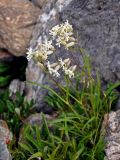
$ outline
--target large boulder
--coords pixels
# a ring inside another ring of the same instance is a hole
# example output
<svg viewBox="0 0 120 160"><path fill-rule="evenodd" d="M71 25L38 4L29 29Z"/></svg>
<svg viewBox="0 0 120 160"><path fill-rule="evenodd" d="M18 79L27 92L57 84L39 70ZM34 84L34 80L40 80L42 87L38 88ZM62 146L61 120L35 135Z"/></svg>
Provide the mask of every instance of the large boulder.
<svg viewBox="0 0 120 160"><path fill-rule="evenodd" d="M37 7L31 2L27 0L0 0L0 49L2 49L16 56L24 55L29 44L31 37L32 39L32 34L34 27L37 22L37 19L39 15L40 11L41 10Z"/></svg>

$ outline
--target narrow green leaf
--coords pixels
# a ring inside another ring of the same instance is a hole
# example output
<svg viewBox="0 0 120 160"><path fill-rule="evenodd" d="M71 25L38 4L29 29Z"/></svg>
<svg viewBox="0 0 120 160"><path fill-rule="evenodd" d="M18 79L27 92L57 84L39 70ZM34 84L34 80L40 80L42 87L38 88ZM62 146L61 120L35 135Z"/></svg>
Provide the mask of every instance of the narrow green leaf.
<svg viewBox="0 0 120 160"><path fill-rule="evenodd" d="M34 154L27 160L29 160L40 157L41 158L42 157L42 153L40 152L38 152Z"/></svg>
<svg viewBox="0 0 120 160"><path fill-rule="evenodd" d="M120 82L116 82L118 83L113 84L109 87L105 93L107 97L111 92L112 90L120 86Z"/></svg>
<svg viewBox="0 0 120 160"><path fill-rule="evenodd" d="M35 153L34 152L32 148L26 144L20 143L18 144L22 147L21 148L27 151L31 154Z"/></svg>
<svg viewBox="0 0 120 160"><path fill-rule="evenodd" d="M14 113L15 109L15 107L13 103L9 100L7 100L6 103L7 103L7 107L11 113Z"/></svg>

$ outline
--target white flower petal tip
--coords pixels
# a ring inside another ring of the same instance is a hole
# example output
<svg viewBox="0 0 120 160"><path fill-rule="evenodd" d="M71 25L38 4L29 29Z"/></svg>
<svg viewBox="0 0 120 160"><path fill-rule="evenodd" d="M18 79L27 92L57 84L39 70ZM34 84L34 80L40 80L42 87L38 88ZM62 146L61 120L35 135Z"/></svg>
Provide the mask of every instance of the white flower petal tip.
<svg viewBox="0 0 120 160"><path fill-rule="evenodd" d="M27 54L27 60L29 61L33 58L34 52L32 48L28 48L30 49L26 49L28 50L26 54Z"/></svg>

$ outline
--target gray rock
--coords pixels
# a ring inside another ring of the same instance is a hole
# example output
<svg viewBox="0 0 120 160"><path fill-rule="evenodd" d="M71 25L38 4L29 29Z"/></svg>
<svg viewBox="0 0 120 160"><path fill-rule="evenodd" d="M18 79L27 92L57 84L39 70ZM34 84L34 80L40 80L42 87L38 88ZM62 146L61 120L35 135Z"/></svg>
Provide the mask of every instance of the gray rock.
<svg viewBox="0 0 120 160"><path fill-rule="evenodd" d="M24 91L25 87L25 83L18 80L19 79L15 79L10 83L9 88L9 95L13 100L16 99L16 93L18 92L22 95Z"/></svg>
<svg viewBox="0 0 120 160"><path fill-rule="evenodd" d="M101 0L95 0L87 1L86 5L81 9L80 2L79 0L75 0L62 12L61 17L61 19L64 20L69 19L78 35L79 35L79 45L87 51L87 53L91 55L94 66L94 67L98 67L101 72L102 77L106 82L120 80L120 74L119 70L120 60L120 55L119 38L120 40L119 33L119 23L120 5L119 0L111 0L107 1Z"/></svg>
<svg viewBox="0 0 120 160"><path fill-rule="evenodd" d="M10 131L8 127L6 122L4 120L0 120L0 160L11 160L11 158L12 160L11 155L7 147L7 143L9 143L10 142L12 137L11 136Z"/></svg>
<svg viewBox="0 0 120 160"><path fill-rule="evenodd" d="M106 155L108 159L109 160L120 160L120 110L119 110L115 112L110 112L108 116L107 123L107 129L106 127L107 131L105 136L106 146L106 150L105 148Z"/></svg>
<svg viewBox="0 0 120 160"><path fill-rule="evenodd" d="M3 142L5 141L0 140L0 160L12 160L12 158L7 148L7 145Z"/></svg>

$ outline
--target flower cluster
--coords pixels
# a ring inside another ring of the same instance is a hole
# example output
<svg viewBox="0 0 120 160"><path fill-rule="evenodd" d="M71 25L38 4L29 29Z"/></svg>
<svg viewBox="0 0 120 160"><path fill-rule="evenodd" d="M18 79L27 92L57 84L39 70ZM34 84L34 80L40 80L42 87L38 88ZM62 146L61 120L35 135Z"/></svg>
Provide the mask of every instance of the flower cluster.
<svg viewBox="0 0 120 160"><path fill-rule="evenodd" d="M56 77L60 77L60 73L58 72L60 68L60 67L61 66L56 63L50 64L49 60L47 63L47 68L50 74Z"/></svg>
<svg viewBox="0 0 120 160"><path fill-rule="evenodd" d="M52 46L52 41L44 40L46 41L42 44L39 44L37 47L37 49L35 55L34 54L35 59L39 61L40 62L46 61L49 55L51 55L54 51L55 50L53 44Z"/></svg>
<svg viewBox="0 0 120 160"><path fill-rule="evenodd" d="M62 68L66 76L67 74L69 77L70 78L74 78L74 72L77 66L76 65L72 66L70 66L71 61L70 60L69 58L64 60L63 61L60 57L59 61L60 65Z"/></svg>
<svg viewBox="0 0 120 160"><path fill-rule="evenodd" d="M29 62L32 58L37 62L37 63L40 68L45 69L45 71L50 72L48 73L56 77L60 77L59 69L60 70L61 68L65 75L66 75L70 78L73 78L74 76L74 72L76 68L76 65L72 66L70 66L71 62L69 58L64 60L60 59L62 58L57 58L57 62L52 64L48 60L48 56L54 53L55 51L55 49L52 43L53 43L52 40L48 41L49 40L46 40L42 43L38 44L38 45L35 51L30 48L27 53L27 58ZM69 48L75 44L75 38L73 36L73 30L72 25L69 24L67 20L65 23L58 25L54 27L50 30L50 34L56 43L59 47L62 45L68 50Z"/></svg>
<svg viewBox="0 0 120 160"><path fill-rule="evenodd" d="M40 62L42 62L46 60L47 60L49 54L50 56L54 51L55 49L53 45L52 46L52 41L45 40L44 43L42 43L38 44L37 48L34 52L32 48L28 49L27 56L28 61L29 61L33 58Z"/></svg>
<svg viewBox="0 0 120 160"><path fill-rule="evenodd" d="M62 44L68 51L69 47L70 47L74 46L75 42L75 38L73 36L73 29L72 25L69 24L67 20L64 24L58 25L54 27L50 30L50 36L51 34L54 40L56 37L56 43L57 41L56 45L60 47Z"/></svg>

